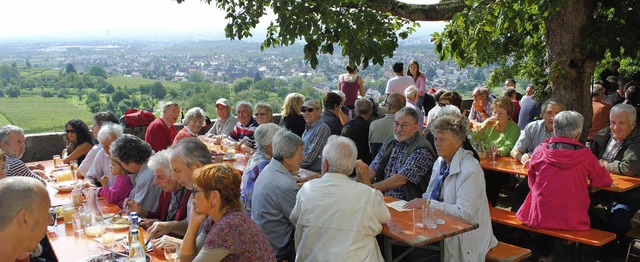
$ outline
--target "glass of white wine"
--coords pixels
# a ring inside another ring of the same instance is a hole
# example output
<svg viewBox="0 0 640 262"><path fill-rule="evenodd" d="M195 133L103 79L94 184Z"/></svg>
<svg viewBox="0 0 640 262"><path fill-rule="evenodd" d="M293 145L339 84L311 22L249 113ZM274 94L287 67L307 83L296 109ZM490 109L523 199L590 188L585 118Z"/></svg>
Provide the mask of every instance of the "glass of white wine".
<svg viewBox="0 0 640 262"><path fill-rule="evenodd" d="M179 255L179 247L177 243L173 242L167 242L164 246L164 249L165 259L166 257L167 261L172 262L178 261Z"/></svg>

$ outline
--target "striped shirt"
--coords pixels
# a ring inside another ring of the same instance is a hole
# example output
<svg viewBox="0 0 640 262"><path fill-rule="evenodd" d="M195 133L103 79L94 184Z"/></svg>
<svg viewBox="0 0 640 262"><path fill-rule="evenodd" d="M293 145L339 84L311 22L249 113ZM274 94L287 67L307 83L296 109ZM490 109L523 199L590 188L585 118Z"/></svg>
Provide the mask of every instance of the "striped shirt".
<svg viewBox="0 0 640 262"><path fill-rule="evenodd" d="M7 176L20 176L31 177L41 182L46 186L46 181L41 177L30 170L25 164L25 163L18 159L7 155L6 156Z"/></svg>
<svg viewBox="0 0 640 262"><path fill-rule="evenodd" d="M241 122L237 122L230 135L230 138L235 141L240 141L244 138L246 137L246 142L251 148L255 148L254 133L259 124L256 121L253 117L252 117L249 123L245 126L242 125Z"/></svg>

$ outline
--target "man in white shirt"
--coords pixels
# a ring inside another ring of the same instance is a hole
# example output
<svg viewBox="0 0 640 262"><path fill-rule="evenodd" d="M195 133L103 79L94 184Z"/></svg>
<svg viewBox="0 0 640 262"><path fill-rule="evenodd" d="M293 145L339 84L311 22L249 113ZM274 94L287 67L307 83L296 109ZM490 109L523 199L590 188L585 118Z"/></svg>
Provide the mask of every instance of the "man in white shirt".
<svg viewBox="0 0 640 262"><path fill-rule="evenodd" d="M347 176L354 170L357 153L356 145L349 138L332 135L323 150L322 169L323 177L305 183L297 194L295 206L291 212L290 219L296 227L295 236L296 261L383 261L375 236L382 231L382 224L390 221L390 214L384 202L382 193L366 185L350 180Z"/></svg>
<svg viewBox="0 0 640 262"><path fill-rule="evenodd" d="M207 133L207 136L228 136L236 125L238 121L236 117L231 114L231 105L228 99L224 98L221 98L216 101L216 107L218 118L214 123L211 128Z"/></svg>
<svg viewBox="0 0 640 262"><path fill-rule="evenodd" d="M404 64L401 62L395 62L392 68L396 76L388 80L385 93L386 93L385 101L388 96L395 93L399 93L403 95L406 88L407 88L411 85L414 85L414 81L412 77L403 75L403 68Z"/></svg>

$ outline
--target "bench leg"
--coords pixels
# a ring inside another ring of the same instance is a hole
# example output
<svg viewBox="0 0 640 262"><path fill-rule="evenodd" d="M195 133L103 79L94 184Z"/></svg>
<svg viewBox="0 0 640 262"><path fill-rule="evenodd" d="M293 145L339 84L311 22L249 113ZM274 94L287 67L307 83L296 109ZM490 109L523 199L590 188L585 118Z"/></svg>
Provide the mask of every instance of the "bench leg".
<svg viewBox="0 0 640 262"><path fill-rule="evenodd" d="M554 241L552 251L553 260L556 261L565 261L563 260L564 254L564 247L562 243L562 239L556 238L554 238Z"/></svg>

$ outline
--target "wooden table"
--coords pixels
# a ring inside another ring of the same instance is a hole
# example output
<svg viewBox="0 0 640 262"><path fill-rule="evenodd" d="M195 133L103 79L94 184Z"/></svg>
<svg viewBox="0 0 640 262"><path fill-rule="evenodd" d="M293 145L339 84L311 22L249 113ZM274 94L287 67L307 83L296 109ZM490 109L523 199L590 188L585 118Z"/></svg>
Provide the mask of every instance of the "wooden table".
<svg viewBox="0 0 640 262"><path fill-rule="evenodd" d="M54 227L48 226L47 235L50 241L55 254L59 261L80 261L92 256L104 253L107 253L98 248L99 244L95 240L95 239L84 234L80 235L75 234L71 224L65 224L62 218L59 218L58 225ZM103 212L104 213L117 213L121 210L114 204L105 202L104 200L100 200L99 205ZM163 252L154 250L148 253L152 257L152 261L166 261ZM65 194L60 194L55 198L60 199L66 203L71 202L71 195L67 193ZM126 235L128 230L124 229L125 230L107 231L109 232L113 232L118 235L122 234Z"/></svg>
<svg viewBox="0 0 640 262"><path fill-rule="evenodd" d="M528 176L528 168L524 168L520 162L510 157L499 157L495 159L497 163L491 163L491 158L481 158L480 164L483 169L488 170L492 170L510 174ZM613 187L593 187L599 189L616 192L624 192L636 188L640 186L640 177L634 177L626 176L610 173L610 175L613 181Z"/></svg>
<svg viewBox="0 0 640 262"><path fill-rule="evenodd" d="M413 223L413 215L411 211L400 212L388 206L391 216L391 220L383 225L384 244L385 254L385 261L397 261L411 252L416 247L435 250L439 251L440 261L444 261L444 239L476 229L480 226L476 223L471 223L458 217L439 211L439 217L445 220L445 224L439 225L434 229L423 230L414 228ZM392 244L389 238L397 240L412 247L394 260L392 257ZM384 196L385 203L398 201L398 199L388 196ZM429 244L438 242L438 247L430 246Z"/></svg>

